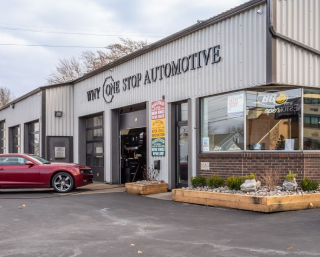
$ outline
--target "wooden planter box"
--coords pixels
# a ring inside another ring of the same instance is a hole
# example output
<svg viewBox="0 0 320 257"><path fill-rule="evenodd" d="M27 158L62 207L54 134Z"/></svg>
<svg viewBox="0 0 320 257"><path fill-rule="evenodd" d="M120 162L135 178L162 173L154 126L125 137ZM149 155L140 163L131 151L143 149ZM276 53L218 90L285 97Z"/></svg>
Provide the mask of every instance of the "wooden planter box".
<svg viewBox="0 0 320 257"><path fill-rule="evenodd" d="M125 185L126 191L127 193L139 195L147 195L154 194L163 193L167 192L168 188L168 183L154 184L150 185L146 185L134 183L126 183Z"/></svg>
<svg viewBox="0 0 320 257"><path fill-rule="evenodd" d="M308 209L311 208L320 208L320 194L307 194L303 195L281 196L255 196L234 194L210 192L178 189L173 189L172 191L173 201L211 206L222 207L253 211L269 213L274 212Z"/></svg>

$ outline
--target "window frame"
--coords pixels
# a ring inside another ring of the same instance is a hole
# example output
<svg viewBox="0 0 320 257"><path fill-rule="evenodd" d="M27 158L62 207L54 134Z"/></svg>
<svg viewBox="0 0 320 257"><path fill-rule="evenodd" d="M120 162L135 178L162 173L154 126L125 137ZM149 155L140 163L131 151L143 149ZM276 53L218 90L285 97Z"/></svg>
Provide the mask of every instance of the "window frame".
<svg viewBox="0 0 320 257"><path fill-rule="evenodd" d="M220 93L218 94L201 97L199 99L200 104L199 112L200 110L199 135L198 141L199 143L199 152L202 154L209 154L242 153L291 153L295 152L296 153L307 151L308 152L320 152L320 150L304 150L304 116L305 118L304 111L304 89L308 89L308 87L302 87L281 85L281 86L268 87L266 86L256 87L236 90L234 91ZM264 89L269 90L276 89L274 90L283 89L287 87L290 89L299 89L301 94L301 114L300 129L299 127L300 133L300 141L301 149L297 150L290 151L286 150L255 150L247 149L247 128L246 124L247 118L246 108L247 102L247 91L258 89ZM206 152L202 151L202 108L203 108L201 99L222 95L227 95L227 94L240 92L244 92L244 117L243 121L244 131L244 149L235 151L210 151ZM311 118L310 120L310 127L311 125Z"/></svg>

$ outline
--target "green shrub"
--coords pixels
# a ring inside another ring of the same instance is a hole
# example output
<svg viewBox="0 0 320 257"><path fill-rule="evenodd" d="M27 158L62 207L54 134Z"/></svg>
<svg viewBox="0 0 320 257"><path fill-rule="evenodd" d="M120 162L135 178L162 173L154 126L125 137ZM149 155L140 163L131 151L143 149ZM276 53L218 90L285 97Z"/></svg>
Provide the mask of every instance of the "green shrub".
<svg viewBox="0 0 320 257"><path fill-rule="evenodd" d="M313 191L318 189L319 188L319 184L316 180L312 180L307 178L303 178L300 185L302 189L302 190L307 191Z"/></svg>
<svg viewBox="0 0 320 257"><path fill-rule="evenodd" d="M285 179L288 181L293 181L294 179L297 175L298 174L293 174L291 170L289 170L289 174L285 175Z"/></svg>
<svg viewBox="0 0 320 257"><path fill-rule="evenodd" d="M244 179L246 179L250 180L255 179L255 175L251 173L250 175L246 175L245 174Z"/></svg>
<svg viewBox="0 0 320 257"><path fill-rule="evenodd" d="M224 182L224 179L219 176L216 176L214 173L214 175L208 178L207 182L207 186L210 188L218 188L222 186L223 186Z"/></svg>
<svg viewBox="0 0 320 257"><path fill-rule="evenodd" d="M242 179L241 177L237 177L231 176L233 177L228 177L226 183L226 184L229 188L231 190L240 190L240 187L242 183Z"/></svg>
<svg viewBox="0 0 320 257"><path fill-rule="evenodd" d="M199 187L203 187L207 185L206 180L207 182L206 178L205 178L202 176L198 176L196 177L191 177L191 181L192 187L196 188Z"/></svg>

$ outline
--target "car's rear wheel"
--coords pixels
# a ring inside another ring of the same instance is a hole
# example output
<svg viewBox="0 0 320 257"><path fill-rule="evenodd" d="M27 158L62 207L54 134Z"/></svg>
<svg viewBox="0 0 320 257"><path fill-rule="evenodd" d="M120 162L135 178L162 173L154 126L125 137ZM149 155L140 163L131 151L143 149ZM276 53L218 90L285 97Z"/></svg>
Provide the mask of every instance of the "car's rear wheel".
<svg viewBox="0 0 320 257"><path fill-rule="evenodd" d="M55 174L52 179L52 186L55 191L59 193L66 193L71 191L74 187L74 180L72 176L69 173L65 172L60 172L56 174Z"/></svg>

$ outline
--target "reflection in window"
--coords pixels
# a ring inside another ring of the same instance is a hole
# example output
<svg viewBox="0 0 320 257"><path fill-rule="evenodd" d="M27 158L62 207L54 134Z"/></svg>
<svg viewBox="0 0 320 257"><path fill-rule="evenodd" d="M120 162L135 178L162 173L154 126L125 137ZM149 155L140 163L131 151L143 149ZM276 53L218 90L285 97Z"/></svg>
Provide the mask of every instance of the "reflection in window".
<svg viewBox="0 0 320 257"><path fill-rule="evenodd" d="M303 138L304 150L320 150L320 90L312 89L304 89L304 127Z"/></svg>
<svg viewBox="0 0 320 257"><path fill-rule="evenodd" d="M246 110L247 122L247 150L297 150L301 149L300 144L300 132L301 104L301 89L290 89L288 90L275 90L271 91L261 90L253 90L247 91L247 106Z"/></svg>
<svg viewBox="0 0 320 257"><path fill-rule="evenodd" d="M244 92L233 93L205 98L201 99L201 124L202 122L201 131L201 147L203 152L214 151L236 151L245 149L244 148Z"/></svg>
<svg viewBox="0 0 320 257"><path fill-rule="evenodd" d="M6 126L5 125L5 121L1 121L0 124L0 154L4 154L5 152L6 142L5 137L6 139L6 129L5 131Z"/></svg>
<svg viewBox="0 0 320 257"><path fill-rule="evenodd" d="M40 141L40 135L39 131L40 127L39 126L39 122L37 121L38 122L29 123L28 126L28 144L29 150L28 148L28 153L38 155L39 157L40 153L39 145Z"/></svg>

